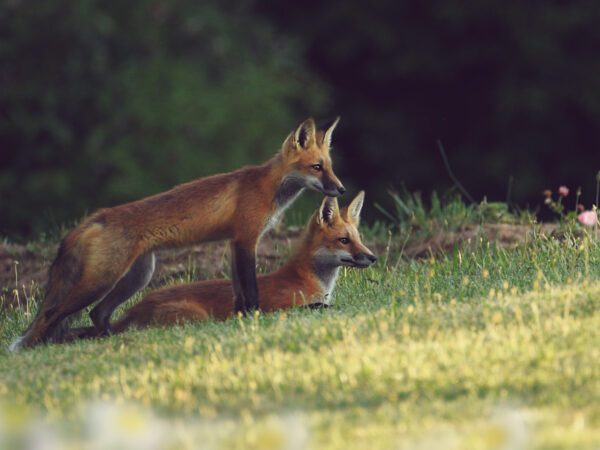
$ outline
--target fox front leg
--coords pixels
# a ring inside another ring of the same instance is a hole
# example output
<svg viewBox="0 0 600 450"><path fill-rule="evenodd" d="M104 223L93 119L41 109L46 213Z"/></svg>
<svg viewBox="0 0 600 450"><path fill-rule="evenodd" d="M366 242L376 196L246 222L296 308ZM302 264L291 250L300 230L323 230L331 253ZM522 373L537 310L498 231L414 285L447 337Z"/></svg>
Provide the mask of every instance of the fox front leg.
<svg viewBox="0 0 600 450"><path fill-rule="evenodd" d="M255 246L247 246L234 242L232 254L232 275L235 311L245 313L251 310L255 310L259 308L258 291L256 276L256 257Z"/></svg>

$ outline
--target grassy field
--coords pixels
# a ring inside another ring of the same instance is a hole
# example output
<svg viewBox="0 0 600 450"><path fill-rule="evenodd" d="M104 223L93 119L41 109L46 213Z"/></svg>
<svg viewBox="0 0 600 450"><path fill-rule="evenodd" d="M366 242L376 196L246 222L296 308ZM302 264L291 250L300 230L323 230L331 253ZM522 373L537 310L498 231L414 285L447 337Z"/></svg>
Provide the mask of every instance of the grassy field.
<svg viewBox="0 0 600 450"><path fill-rule="evenodd" d="M600 441L600 315L595 311L600 301L600 244L589 232L575 227L563 227L551 236L536 233L536 226L521 245L501 246L481 235L447 252L420 259L409 259L402 253L410 230L401 226L388 235L380 228L364 231L367 238L388 245L375 268L342 270L332 308L319 311L298 310L164 329L139 330L101 340L44 346L10 355L4 348L30 321L39 292L32 292L27 307L3 309L0 324L0 447L46 445L38 448L77 448L85 442L88 448L597 448ZM434 219L450 227L456 215L448 213ZM436 229L426 218L411 231Z"/></svg>

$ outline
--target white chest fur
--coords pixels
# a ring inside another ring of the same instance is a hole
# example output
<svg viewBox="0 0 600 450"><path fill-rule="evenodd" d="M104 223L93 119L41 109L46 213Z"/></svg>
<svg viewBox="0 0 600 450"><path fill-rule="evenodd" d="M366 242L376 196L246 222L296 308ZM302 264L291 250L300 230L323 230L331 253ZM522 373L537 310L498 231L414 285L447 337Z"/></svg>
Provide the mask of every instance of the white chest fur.
<svg viewBox="0 0 600 450"><path fill-rule="evenodd" d="M333 292L335 288L339 274L339 268L337 267L327 271L322 271L317 274L322 288L323 293L320 300L321 302L329 305L333 299Z"/></svg>
<svg viewBox="0 0 600 450"><path fill-rule="evenodd" d="M303 184L301 184L301 180L294 175L290 175L283 180L281 185L275 195L274 201L275 209L273 213L267 217L263 225L261 235L276 226L281 220L285 211L304 190Z"/></svg>
<svg viewBox="0 0 600 450"><path fill-rule="evenodd" d="M280 208L275 211L272 215L268 216L263 225L261 236L268 231L278 225L282 218L285 210L287 206L284 208Z"/></svg>

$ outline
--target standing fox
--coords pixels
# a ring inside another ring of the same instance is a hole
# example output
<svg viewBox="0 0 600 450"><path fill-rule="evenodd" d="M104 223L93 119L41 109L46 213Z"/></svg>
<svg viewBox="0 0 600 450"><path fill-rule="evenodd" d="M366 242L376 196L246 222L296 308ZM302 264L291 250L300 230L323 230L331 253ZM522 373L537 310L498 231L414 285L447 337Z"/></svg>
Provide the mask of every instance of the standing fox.
<svg viewBox="0 0 600 450"><path fill-rule="evenodd" d="M257 277L261 296L262 311L269 312L301 305L329 304L337 278L340 266L364 268L373 264L377 259L362 242L357 228L365 194L361 191L348 207L339 210L336 198L326 197L311 219L304 235L289 262L275 272ZM121 332L133 325L144 327L151 325L172 325L186 320L191 321L206 320L210 316L223 321L235 312L231 294L231 280L219 279L180 285L153 291L126 312L123 318L112 325L114 332ZM77 337L94 337L99 335L94 327L74 329L64 337L67 341Z"/></svg>
<svg viewBox="0 0 600 450"><path fill-rule="evenodd" d="M11 344L10 350L23 346L31 347L41 342L60 339L65 330L64 319L95 302L99 302L89 314L99 334L111 333L110 318L115 308L149 283L155 267L154 249L183 246L209 240L232 239L232 278L235 310L244 312L259 306L255 268L256 246L262 234L277 223L284 211L306 187L330 196L338 196L346 190L333 172L330 151L331 136L340 118L317 132L313 118L309 118L287 137L278 153L263 165L246 167L233 172L211 176L178 186L169 191L134 202L98 211L87 218L62 240L55 260L50 269L45 296L33 321L25 333Z"/></svg>

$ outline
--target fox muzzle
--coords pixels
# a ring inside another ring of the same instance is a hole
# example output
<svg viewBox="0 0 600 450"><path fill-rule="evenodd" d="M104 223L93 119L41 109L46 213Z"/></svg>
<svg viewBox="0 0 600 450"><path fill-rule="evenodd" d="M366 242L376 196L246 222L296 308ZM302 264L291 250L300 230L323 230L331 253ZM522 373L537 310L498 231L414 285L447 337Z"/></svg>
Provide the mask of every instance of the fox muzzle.
<svg viewBox="0 0 600 450"><path fill-rule="evenodd" d="M377 259L374 254L358 253L350 256L351 258L346 257L341 259L341 262L345 265L353 267L364 268L368 267L376 262Z"/></svg>
<svg viewBox="0 0 600 450"><path fill-rule="evenodd" d="M336 197L343 194L346 190L344 186L343 185L339 185L339 186L334 183L330 181L323 183L323 188L322 192L326 195L332 197Z"/></svg>
<svg viewBox="0 0 600 450"><path fill-rule="evenodd" d="M373 264L377 261L377 257L375 255L371 254L364 253L360 253L353 256L354 261L358 267L367 267Z"/></svg>

